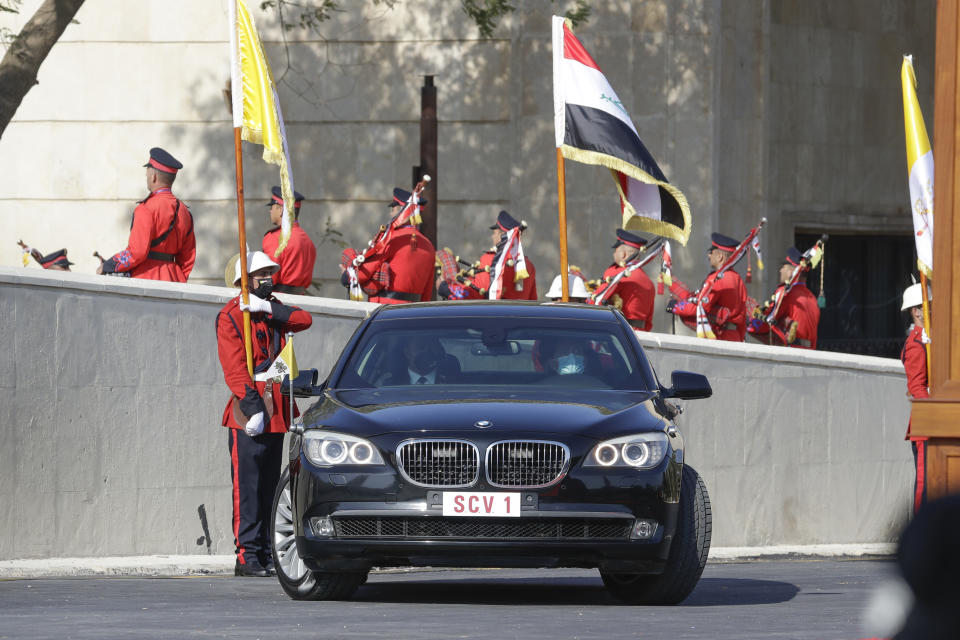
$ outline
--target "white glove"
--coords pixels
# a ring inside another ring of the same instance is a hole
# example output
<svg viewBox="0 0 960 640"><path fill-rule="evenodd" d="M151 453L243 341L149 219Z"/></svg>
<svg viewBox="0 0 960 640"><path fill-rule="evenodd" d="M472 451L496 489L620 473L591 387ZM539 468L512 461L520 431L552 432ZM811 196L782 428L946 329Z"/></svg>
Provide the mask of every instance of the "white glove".
<svg viewBox="0 0 960 640"><path fill-rule="evenodd" d="M241 296L240 307L242 311L249 311L254 313L261 312L272 314L272 306L271 302L262 299L251 293L249 293L249 305L244 304Z"/></svg>
<svg viewBox="0 0 960 640"><path fill-rule="evenodd" d="M247 435L253 437L261 434L264 429L264 413L260 411L249 418L247 423L244 428Z"/></svg>

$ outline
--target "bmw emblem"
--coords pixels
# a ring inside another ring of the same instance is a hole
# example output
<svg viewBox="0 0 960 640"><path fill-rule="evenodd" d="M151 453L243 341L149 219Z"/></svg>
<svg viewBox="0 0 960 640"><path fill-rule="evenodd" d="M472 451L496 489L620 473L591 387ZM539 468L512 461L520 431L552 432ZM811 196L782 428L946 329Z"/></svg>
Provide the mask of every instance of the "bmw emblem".
<svg viewBox="0 0 960 640"><path fill-rule="evenodd" d="M479 420L474 423L474 426L480 429L484 429L492 427L492 422L485 420Z"/></svg>

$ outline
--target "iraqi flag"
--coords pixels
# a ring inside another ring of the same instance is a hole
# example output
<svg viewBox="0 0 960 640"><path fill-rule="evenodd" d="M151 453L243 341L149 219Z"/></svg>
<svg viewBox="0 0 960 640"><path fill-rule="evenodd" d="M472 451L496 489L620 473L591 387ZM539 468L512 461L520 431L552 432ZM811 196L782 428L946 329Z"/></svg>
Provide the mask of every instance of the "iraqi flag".
<svg viewBox="0 0 960 640"><path fill-rule="evenodd" d="M565 158L583 163L604 166L611 170L620 196L623 228L651 233L676 240L685 246L690 234L691 221L688 203L682 192L670 184L642 142L628 113L596 63L573 33L567 20L563 17L553 16L553 58L555 126L556 144Z"/></svg>

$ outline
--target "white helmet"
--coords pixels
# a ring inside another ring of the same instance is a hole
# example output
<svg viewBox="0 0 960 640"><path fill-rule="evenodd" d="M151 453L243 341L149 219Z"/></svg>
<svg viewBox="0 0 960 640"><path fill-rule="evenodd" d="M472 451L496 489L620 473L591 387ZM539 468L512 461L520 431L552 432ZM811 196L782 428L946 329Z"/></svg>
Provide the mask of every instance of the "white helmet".
<svg viewBox="0 0 960 640"><path fill-rule="evenodd" d="M274 273L279 269L279 265L270 259L266 254L261 251L253 251L247 253L247 274L266 268L272 268ZM236 258L234 273L234 279L233 283L236 287L241 278L240 260Z"/></svg>
<svg viewBox="0 0 960 640"><path fill-rule="evenodd" d="M906 289L903 294L903 298L901 310L905 310L922 305L922 283L914 283ZM932 301L932 295L927 299Z"/></svg>
<svg viewBox="0 0 960 640"><path fill-rule="evenodd" d="M569 274L568 278L569 294L569 298L587 298L589 294L582 278L573 274ZM561 276L559 273L554 279L549 290L546 295L547 298L554 299L558 299L562 298L562 291Z"/></svg>

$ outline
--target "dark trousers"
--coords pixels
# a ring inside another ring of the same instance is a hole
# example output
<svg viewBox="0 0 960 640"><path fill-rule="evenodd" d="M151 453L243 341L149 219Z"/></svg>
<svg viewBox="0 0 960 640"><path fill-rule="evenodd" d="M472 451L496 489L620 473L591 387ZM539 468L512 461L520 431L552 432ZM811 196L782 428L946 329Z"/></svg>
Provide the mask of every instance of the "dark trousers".
<svg viewBox="0 0 960 640"><path fill-rule="evenodd" d="M269 531L273 498L280 477L284 434L263 434L253 437L248 436L243 430L227 428L231 464L233 518L232 525L238 562L242 564L253 562L262 564L267 562L272 550L272 538Z"/></svg>
<svg viewBox="0 0 960 640"><path fill-rule="evenodd" d="M926 457L927 450L926 445L926 440L911 440L916 472L915 479L914 502L914 515L926 501L926 468L927 464Z"/></svg>

